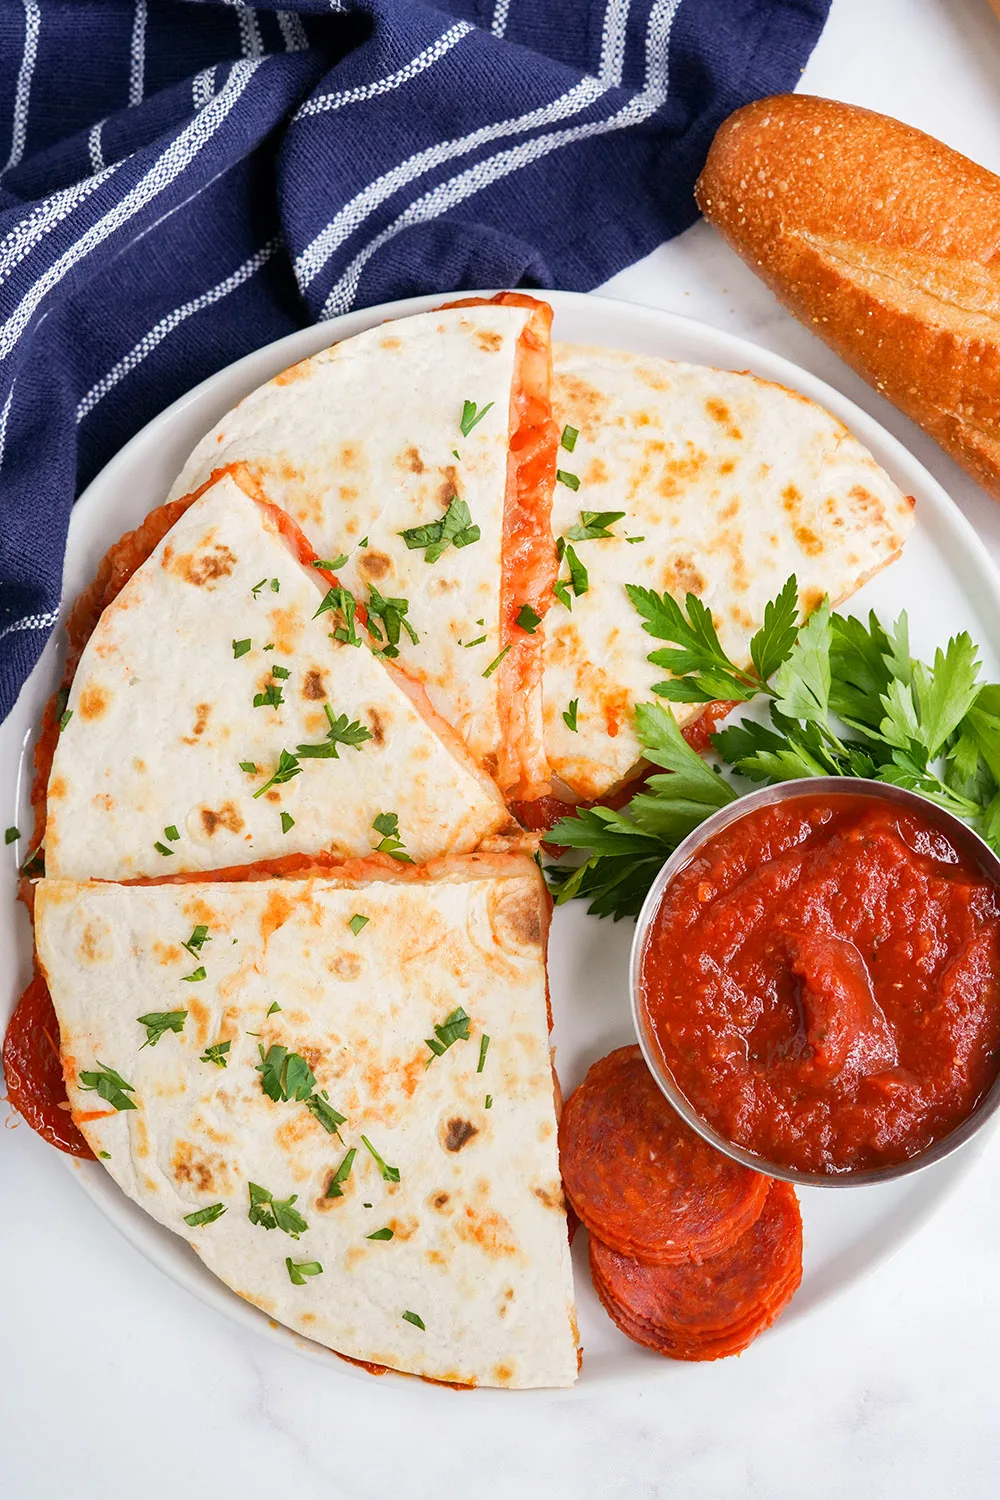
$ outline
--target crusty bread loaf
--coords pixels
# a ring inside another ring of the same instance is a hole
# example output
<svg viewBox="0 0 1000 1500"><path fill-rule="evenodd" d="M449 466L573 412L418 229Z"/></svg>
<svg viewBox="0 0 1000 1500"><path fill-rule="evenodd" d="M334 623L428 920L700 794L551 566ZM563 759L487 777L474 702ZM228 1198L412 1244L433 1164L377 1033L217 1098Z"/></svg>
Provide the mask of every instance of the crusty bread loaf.
<svg viewBox="0 0 1000 1500"><path fill-rule="evenodd" d="M784 95L752 103L733 114L718 130L695 193L703 213L786 306L902 410L919 423L996 498L1000 499L1000 179L935 139L897 121L857 107L808 96Z"/></svg>

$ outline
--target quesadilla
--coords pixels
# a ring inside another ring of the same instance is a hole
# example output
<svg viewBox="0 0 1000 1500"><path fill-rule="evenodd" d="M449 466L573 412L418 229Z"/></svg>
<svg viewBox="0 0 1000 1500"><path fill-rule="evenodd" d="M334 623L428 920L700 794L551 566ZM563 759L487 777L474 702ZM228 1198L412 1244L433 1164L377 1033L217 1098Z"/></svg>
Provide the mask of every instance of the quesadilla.
<svg viewBox="0 0 1000 1500"><path fill-rule="evenodd" d="M538 869L524 856L470 856L409 873L360 864L328 879L124 886L43 880L34 899L37 951L58 1014L63 1068L74 1119L120 1188L158 1221L185 1237L214 1274L273 1318L352 1359L449 1382L510 1387L569 1386L577 1375L577 1342L567 1230L558 1166L553 1078L548 1039L545 958L549 904Z"/></svg>
<svg viewBox="0 0 1000 1500"><path fill-rule="evenodd" d="M192 502L100 617L75 670L48 781L45 865L50 876L123 880L170 875L325 852L337 859L368 853L380 844L412 860L470 850L510 821L498 790L392 661L375 659L372 639L328 576L308 564L309 551L282 513L249 497L232 472L223 474Z"/></svg>
<svg viewBox="0 0 1000 1500"><path fill-rule="evenodd" d="M749 664L749 639L762 624L764 606L795 573L803 615L828 594L834 604L845 599L898 554L912 525L912 504L838 419L796 392L751 376L614 351L557 344L554 349L553 410L563 438L551 522L564 554L556 601L546 620L544 684L545 745L552 773L567 797L599 799L635 773L641 752L633 727L633 709L666 674L646 659L655 648L625 590L626 583L669 593L682 603L690 590L710 607L722 645L737 665ZM681 725L696 717L702 705L671 704Z"/></svg>
<svg viewBox="0 0 1000 1500"><path fill-rule="evenodd" d="M476 760L510 796L533 797L546 790L540 701L541 639L536 626L548 606L554 567L549 519L557 442L549 406L551 308L510 292L490 302L471 302L379 325L297 364L248 396L194 449L171 494L193 491L220 464L243 461L271 500L293 516L321 558L337 561L336 573L362 604L381 597L404 598L416 637L403 634L396 643L405 669L423 685L433 706L457 730Z"/></svg>

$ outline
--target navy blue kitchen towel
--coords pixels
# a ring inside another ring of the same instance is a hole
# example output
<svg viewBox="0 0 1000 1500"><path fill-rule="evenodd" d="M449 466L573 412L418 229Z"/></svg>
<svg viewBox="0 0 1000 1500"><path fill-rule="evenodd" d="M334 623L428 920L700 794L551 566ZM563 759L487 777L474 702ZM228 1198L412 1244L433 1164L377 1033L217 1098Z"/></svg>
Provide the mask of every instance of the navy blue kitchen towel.
<svg viewBox="0 0 1000 1500"><path fill-rule="evenodd" d="M693 184L719 122L749 99L793 88L825 20L830 0L289 0L281 11L206 0L0 0L0 717L6 715L50 632L58 608L67 519L78 491L138 428L190 386L252 349L312 321L410 294L491 286L591 288L694 221Z"/></svg>

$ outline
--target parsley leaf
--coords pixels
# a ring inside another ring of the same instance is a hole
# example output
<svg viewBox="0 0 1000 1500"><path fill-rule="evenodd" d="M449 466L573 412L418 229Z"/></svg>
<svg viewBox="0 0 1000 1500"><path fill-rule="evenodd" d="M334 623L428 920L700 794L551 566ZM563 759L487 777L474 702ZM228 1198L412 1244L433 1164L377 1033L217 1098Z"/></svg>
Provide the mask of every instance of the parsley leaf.
<svg viewBox="0 0 1000 1500"><path fill-rule="evenodd" d="M296 753L301 758L330 758L339 759L337 745L345 745L359 750L362 744L372 739L372 732L358 721L349 722L346 713L335 718L329 704L324 703L324 711L330 727L324 740L315 744L301 744L296 747Z"/></svg>
<svg viewBox="0 0 1000 1500"><path fill-rule="evenodd" d="M161 1037L168 1031L178 1033L183 1031L187 1012L183 1009L166 1012L151 1012L137 1017L138 1023L146 1028L147 1038L140 1049L146 1046L155 1046Z"/></svg>
<svg viewBox="0 0 1000 1500"><path fill-rule="evenodd" d="M96 1091L100 1098L111 1104L117 1111L132 1110L138 1107L128 1095L135 1092L135 1087L125 1081L117 1071L101 1063L98 1058L98 1070L81 1072L79 1076L79 1085L82 1091Z"/></svg>
<svg viewBox="0 0 1000 1500"><path fill-rule="evenodd" d="M366 1136L362 1135L361 1140L377 1163L383 1180L391 1182L400 1182L400 1177L399 1169L386 1163Z"/></svg>
<svg viewBox="0 0 1000 1500"><path fill-rule="evenodd" d="M341 1184L349 1178L355 1157L357 1152L357 1148L352 1147L347 1152L336 1171L331 1177L325 1194L326 1198L335 1198L344 1196Z"/></svg>
<svg viewBox="0 0 1000 1500"><path fill-rule="evenodd" d="M4 841L6 845L16 842L20 836L18 828L14 826L10 826L5 830Z"/></svg>
<svg viewBox="0 0 1000 1500"><path fill-rule="evenodd" d="M572 732L578 732L577 716L578 712L579 699L574 699L570 701L568 709L563 711L562 717L568 729Z"/></svg>
<svg viewBox="0 0 1000 1500"><path fill-rule="evenodd" d="M556 469L556 481L562 483L575 492L580 489L580 480L577 475L561 469Z"/></svg>
<svg viewBox="0 0 1000 1500"><path fill-rule="evenodd" d="M239 640L233 639L232 646L234 659L238 659L250 651L252 643L250 638L247 638Z"/></svg>
<svg viewBox="0 0 1000 1500"><path fill-rule="evenodd" d="M286 835L295 824L295 819L288 812L283 810L280 814L280 819L283 833Z"/></svg>
<svg viewBox="0 0 1000 1500"><path fill-rule="evenodd" d="M296 757L281 749L278 766L268 781L261 786L253 795L254 799L259 798L273 786L286 783L301 772L301 768Z"/></svg>
<svg viewBox="0 0 1000 1500"><path fill-rule="evenodd" d="M385 1227L365 1236L366 1239L374 1241L391 1241L394 1237L394 1232L390 1227Z"/></svg>
<svg viewBox="0 0 1000 1500"><path fill-rule="evenodd" d="M403 1311L402 1316L403 1320L407 1321L422 1331L426 1331L425 1325L421 1317L417 1314L411 1311Z"/></svg>
<svg viewBox="0 0 1000 1500"><path fill-rule="evenodd" d="M317 618L325 612L336 611L343 618L343 625L335 627L333 634L336 639L350 645L360 647L361 639L355 626L357 602L353 594L343 586L329 588L313 618Z"/></svg>
<svg viewBox="0 0 1000 1500"><path fill-rule="evenodd" d="M241 770L249 774L257 774L257 767L254 762L246 761L241 761L239 764Z"/></svg>
<svg viewBox="0 0 1000 1500"><path fill-rule="evenodd" d="M476 1072L481 1074L484 1068L490 1043L490 1036L484 1033L481 1038L480 1051Z"/></svg>
<svg viewBox="0 0 1000 1500"><path fill-rule="evenodd" d="M73 711L67 709L62 714L59 720L59 729L60 733L64 731L73 716Z"/></svg>
<svg viewBox="0 0 1000 1500"><path fill-rule="evenodd" d="M308 1229L308 1224L293 1206L299 1196L295 1194L284 1200L275 1200L269 1189L249 1181L248 1185L250 1205L248 1215L250 1222L268 1230L278 1227L295 1239Z"/></svg>
<svg viewBox="0 0 1000 1500"><path fill-rule="evenodd" d="M205 1051L198 1059L203 1062L215 1064L218 1068L225 1068L227 1064L227 1055L231 1046L231 1040L225 1040L207 1046Z"/></svg>
<svg viewBox="0 0 1000 1500"><path fill-rule="evenodd" d="M307 1278L323 1274L323 1266L317 1261L294 1263L290 1257L286 1257L285 1264L291 1282L296 1285L304 1285Z"/></svg>
<svg viewBox="0 0 1000 1500"><path fill-rule="evenodd" d="M574 452L579 433L578 429L567 424L564 426L560 440L560 446L569 452Z"/></svg>
<svg viewBox="0 0 1000 1500"><path fill-rule="evenodd" d="M413 859L406 853L403 842L399 836L399 824L398 815L394 811L378 814L372 824L373 829L382 836L380 841L375 847L375 852L384 853L401 863L414 863Z"/></svg>
<svg viewBox="0 0 1000 1500"><path fill-rule="evenodd" d="M343 567L348 561L348 554L340 554L332 559L314 559L311 566L316 569L321 569L334 572Z"/></svg>
<svg viewBox="0 0 1000 1500"><path fill-rule="evenodd" d="M197 924L194 928L189 939L180 945L195 957L200 956L200 951L206 942L211 940L207 924Z"/></svg>
<svg viewBox="0 0 1000 1500"><path fill-rule="evenodd" d="M534 634L538 626L541 622L541 618L530 605L526 604L521 607L516 618L516 624L529 634Z"/></svg>
<svg viewBox="0 0 1000 1500"><path fill-rule="evenodd" d="M407 599L394 597L384 598L374 586L369 585L369 599L367 607L367 631L382 645L382 654L390 658L399 656L398 646L401 630L405 629L413 645L419 644L419 636L406 617L410 605ZM377 619L382 621L381 627L376 623Z"/></svg>
<svg viewBox="0 0 1000 1500"><path fill-rule="evenodd" d="M575 595L579 597L588 592L589 586L589 577L587 569L580 561L572 545L565 545L564 556L570 571L570 584Z"/></svg>
<svg viewBox="0 0 1000 1500"><path fill-rule="evenodd" d="M439 520L399 532L409 550L424 550L424 561L430 564L435 563L451 545L462 548L480 539L481 533L479 526L473 523L467 504L456 495L452 497L444 516Z"/></svg>
<svg viewBox="0 0 1000 1500"><path fill-rule="evenodd" d="M467 1040L470 1036L470 1018L461 1006L450 1013L443 1023L435 1024L433 1028L435 1037L426 1039L426 1044L431 1050L432 1056L425 1061L425 1068L429 1067L435 1057L443 1055L457 1040Z"/></svg>
<svg viewBox="0 0 1000 1500"><path fill-rule="evenodd" d="M262 1044L258 1046L261 1062L255 1068L261 1075L261 1086L265 1094L275 1102L288 1101L308 1101L316 1084L316 1079L305 1060L297 1053L288 1051L284 1046L272 1044L265 1055Z"/></svg>
<svg viewBox="0 0 1000 1500"><path fill-rule="evenodd" d="M567 541L576 541L607 538L613 537L613 533L609 528L624 517L626 512L603 512L581 511L581 521L570 528L566 534Z"/></svg>
<svg viewBox="0 0 1000 1500"><path fill-rule="evenodd" d="M475 427L479 424L494 405L493 400L478 410L474 401L464 400L463 411L460 426L463 437L467 437Z"/></svg>
<svg viewBox="0 0 1000 1500"><path fill-rule="evenodd" d="M505 657L512 648L513 642L511 642L506 645L481 674L483 678L489 678L499 666Z"/></svg>
<svg viewBox="0 0 1000 1500"><path fill-rule="evenodd" d="M197 1227L215 1222L219 1218L227 1211L226 1206L220 1202L211 1205L184 1216L184 1222L192 1227Z"/></svg>
<svg viewBox="0 0 1000 1500"><path fill-rule="evenodd" d="M284 702L281 686L276 682L268 682L264 691L255 694L252 701L254 707L269 706L276 708Z"/></svg>
<svg viewBox="0 0 1000 1500"><path fill-rule="evenodd" d="M161 841L158 840L154 842L153 846L161 856L169 856L173 855L174 851L168 847Z"/></svg>
<svg viewBox="0 0 1000 1500"><path fill-rule="evenodd" d="M342 1115L329 1103L327 1091L323 1090L319 1093L315 1093L305 1100L306 1107L322 1127L330 1134L339 1134L339 1126L346 1122L346 1116Z"/></svg>
<svg viewBox="0 0 1000 1500"><path fill-rule="evenodd" d="M355 914L349 921L348 925L354 936L358 936L363 929L368 923L370 919L362 914Z"/></svg>
<svg viewBox="0 0 1000 1500"><path fill-rule="evenodd" d="M173 842L179 841L180 837L180 833L175 825L169 825L164 829L165 837L169 840Z"/></svg>

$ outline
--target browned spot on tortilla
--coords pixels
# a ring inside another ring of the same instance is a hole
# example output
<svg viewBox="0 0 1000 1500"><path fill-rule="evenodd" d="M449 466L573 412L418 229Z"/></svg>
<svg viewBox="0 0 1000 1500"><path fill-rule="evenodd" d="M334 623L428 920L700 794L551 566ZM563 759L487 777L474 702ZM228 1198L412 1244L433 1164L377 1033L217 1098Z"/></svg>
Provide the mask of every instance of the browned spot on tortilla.
<svg viewBox="0 0 1000 1500"><path fill-rule="evenodd" d="M799 598L800 605L803 615L808 616L820 605L824 597L823 592L815 587L801 591Z"/></svg>
<svg viewBox="0 0 1000 1500"><path fill-rule="evenodd" d="M193 1028L192 1034L198 1046L204 1046L208 1039L208 1028L211 1017L209 1006L192 994L187 1000L187 1007L189 1011Z"/></svg>
<svg viewBox="0 0 1000 1500"><path fill-rule="evenodd" d="M719 473L723 475L727 475L733 471L735 467L734 461L730 459L722 461L719 465Z"/></svg>
<svg viewBox="0 0 1000 1500"><path fill-rule="evenodd" d="M470 1122L457 1116L449 1119L443 1133L443 1145L447 1151L457 1153L475 1136L479 1133L477 1128Z"/></svg>
<svg viewBox="0 0 1000 1500"><path fill-rule="evenodd" d="M479 347L483 352L498 352L503 346L503 337L499 332L483 329L479 329L476 334L476 340Z"/></svg>
<svg viewBox="0 0 1000 1500"><path fill-rule="evenodd" d="M394 350L402 347L402 340L395 336L387 335L381 339L380 344L383 349Z"/></svg>
<svg viewBox="0 0 1000 1500"><path fill-rule="evenodd" d="M288 1119L283 1122L275 1133L275 1139L284 1151L291 1153L312 1134L314 1123L311 1113L303 1108L301 1111L290 1112Z"/></svg>
<svg viewBox="0 0 1000 1500"><path fill-rule="evenodd" d="M293 383L310 373L310 359L305 359L294 364L274 377L274 384L281 386Z"/></svg>
<svg viewBox="0 0 1000 1500"><path fill-rule="evenodd" d="M325 686L323 674L319 669L311 668L306 673L302 691L304 697L309 700L316 701L323 700L328 696Z"/></svg>
<svg viewBox="0 0 1000 1500"><path fill-rule="evenodd" d="M727 435L735 441L742 441L743 433L736 423L728 406L720 398L709 398L706 402L706 409L711 417L725 430Z"/></svg>
<svg viewBox="0 0 1000 1500"><path fill-rule="evenodd" d="M588 466L584 475L584 482L588 484L598 484L607 482L610 477L606 466L600 458L595 457Z"/></svg>
<svg viewBox="0 0 1000 1500"><path fill-rule="evenodd" d="M514 1366L505 1362L500 1362L495 1365L492 1373L495 1381L500 1385L508 1385L514 1379Z"/></svg>
<svg viewBox="0 0 1000 1500"><path fill-rule="evenodd" d="M610 738L615 738L630 722L633 710L630 693L625 689L621 689L614 693L610 693L601 706L605 720L606 732Z"/></svg>
<svg viewBox="0 0 1000 1500"><path fill-rule="evenodd" d="M390 572L392 564L390 558L386 553L368 548L358 562L358 571L365 577L375 579L382 579Z"/></svg>
<svg viewBox="0 0 1000 1500"><path fill-rule="evenodd" d="M368 717L372 736L373 743L378 746L383 745L385 741L385 734L383 720L378 710L373 706L369 711Z"/></svg>
<svg viewBox="0 0 1000 1500"><path fill-rule="evenodd" d="M700 596L706 589L708 585L691 557L681 554L672 558L666 566L663 577L665 591L682 600L689 592Z"/></svg>
<svg viewBox="0 0 1000 1500"><path fill-rule="evenodd" d="M413 1237L419 1229L419 1220L413 1216L405 1219L390 1218L386 1226L391 1228L395 1239L404 1242Z"/></svg>
<svg viewBox="0 0 1000 1500"><path fill-rule="evenodd" d="M876 496L860 485L854 485L849 492L850 497L863 511L872 512L880 516L882 512L882 507ZM912 507L913 503L912 497L908 497Z"/></svg>
<svg viewBox="0 0 1000 1500"><path fill-rule="evenodd" d="M269 895L265 909L260 922L261 936L265 946L273 934L291 917L294 909L293 901L281 892L273 890Z"/></svg>
<svg viewBox="0 0 1000 1500"><path fill-rule="evenodd" d="M347 443L342 446L340 453L340 463L346 468L355 468L360 467L361 461L361 453L357 446L351 443Z"/></svg>
<svg viewBox="0 0 1000 1500"><path fill-rule="evenodd" d="M553 382L553 406L560 410L562 420L576 427L587 440L593 440L597 434L606 409L606 398L597 388L575 374L557 374Z"/></svg>
<svg viewBox="0 0 1000 1500"><path fill-rule="evenodd" d="M65 780L61 777L57 776L52 778L49 783L47 791L47 796L49 801L57 800L62 798L66 795L67 789Z"/></svg>
<svg viewBox="0 0 1000 1500"><path fill-rule="evenodd" d="M503 1216L495 1212L480 1213L470 1204L466 1204L464 1212L455 1218L455 1229L459 1237L468 1243L476 1244L491 1260L516 1255L518 1247L510 1224Z"/></svg>
<svg viewBox="0 0 1000 1500"><path fill-rule="evenodd" d="M175 943L167 943L155 938L152 944L152 952L158 963L162 965L166 965L178 961L182 956L182 951L179 945Z"/></svg>
<svg viewBox="0 0 1000 1500"><path fill-rule="evenodd" d="M350 982L357 979L361 974L363 965L361 957L356 953L344 950L340 950L330 954L326 961L328 970L336 978L345 982Z"/></svg>
<svg viewBox="0 0 1000 1500"><path fill-rule="evenodd" d="M203 1152L193 1143L182 1139L175 1146L171 1162L171 1167L174 1178L178 1183L190 1185L200 1192L228 1192L230 1188L230 1173L224 1158L217 1156L210 1156Z"/></svg>
<svg viewBox="0 0 1000 1500"><path fill-rule="evenodd" d="M431 1265L447 1266L447 1258L442 1252L436 1249L432 1249L425 1252L425 1258Z"/></svg>
<svg viewBox="0 0 1000 1500"><path fill-rule="evenodd" d="M490 923L495 936L503 947L514 950L540 944L543 936L542 908L537 888L532 884L518 881L505 884L490 902Z"/></svg>
<svg viewBox="0 0 1000 1500"><path fill-rule="evenodd" d="M564 1202L560 1185L556 1184L550 1187L534 1187L533 1193L545 1207L560 1212L564 1212Z"/></svg>
<svg viewBox="0 0 1000 1500"><path fill-rule="evenodd" d="M239 833L244 828L244 821L234 803L227 801L217 811L207 808L202 808L200 814L202 823L206 833L211 837L220 826L235 834Z"/></svg>
<svg viewBox="0 0 1000 1500"><path fill-rule="evenodd" d="M817 534L809 527L802 525L797 525L794 529L795 538L804 553L808 556L816 556L824 552L824 544Z"/></svg>
<svg viewBox="0 0 1000 1500"><path fill-rule="evenodd" d="M665 498L673 498L682 494L684 490L702 471L708 463L708 454L697 448L690 440L686 444L687 453L685 457L673 457L665 463L657 487L659 494ZM649 448L662 448L663 444L649 444ZM629 493L634 492L636 485L632 485Z"/></svg>
<svg viewBox="0 0 1000 1500"><path fill-rule="evenodd" d="M430 1205L439 1211L444 1211L450 1201L450 1195L444 1190L430 1196L429 1200Z"/></svg>
<svg viewBox="0 0 1000 1500"><path fill-rule="evenodd" d="M195 744L197 739L205 730L211 711L211 705L207 703L199 703L195 709L196 716L191 735L182 737L183 743L188 744Z"/></svg>
<svg viewBox="0 0 1000 1500"><path fill-rule="evenodd" d="M77 705L77 710L82 718L88 721L98 719L106 712L109 702L108 694L99 684L90 683L81 691Z"/></svg>
<svg viewBox="0 0 1000 1500"><path fill-rule="evenodd" d="M402 457L403 466L410 472L419 474L424 472L425 467L419 451L416 447L410 447L405 452Z"/></svg>
<svg viewBox="0 0 1000 1500"><path fill-rule="evenodd" d="M178 555L172 565L171 570L186 582L199 587L211 587L215 581L232 573L237 561L236 555L225 544L217 543L210 550L200 554L192 553Z"/></svg>
<svg viewBox="0 0 1000 1500"><path fill-rule="evenodd" d="M85 928L79 944L78 951L80 958L92 963L96 961L99 955L99 947L95 939L95 932L92 924L88 923Z"/></svg>

